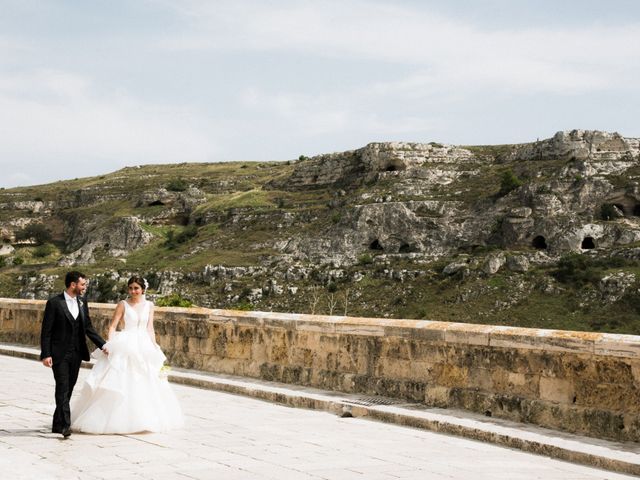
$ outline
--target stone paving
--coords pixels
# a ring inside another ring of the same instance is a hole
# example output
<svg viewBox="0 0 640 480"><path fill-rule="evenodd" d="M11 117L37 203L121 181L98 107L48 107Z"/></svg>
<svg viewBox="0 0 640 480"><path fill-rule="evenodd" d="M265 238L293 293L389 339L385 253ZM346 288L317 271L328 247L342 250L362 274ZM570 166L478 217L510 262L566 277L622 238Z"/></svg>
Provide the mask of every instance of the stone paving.
<svg viewBox="0 0 640 480"><path fill-rule="evenodd" d="M108 435L73 434L67 441L49 431L53 402L53 374L38 362L0 355L2 386L0 392L0 470L3 478L28 479L121 479L302 479L365 479L369 480L410 479L552 479L575 480L637 478L573 464L480 442L426 431L355 418L343 418L324 412L292 408L234 395L179 385L174 385L186 415L187 425L184 429L164 434ZM82 369L79 383L86 376L87 370Z"/></svg>

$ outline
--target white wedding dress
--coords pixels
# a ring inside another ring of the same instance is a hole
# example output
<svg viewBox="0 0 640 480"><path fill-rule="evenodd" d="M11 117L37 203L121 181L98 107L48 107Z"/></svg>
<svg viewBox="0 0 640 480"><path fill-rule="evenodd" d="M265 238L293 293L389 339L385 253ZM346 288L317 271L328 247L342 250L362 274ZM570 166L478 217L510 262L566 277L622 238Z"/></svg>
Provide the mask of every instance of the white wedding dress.
<svg viewBox="0 0 640 480"><path fill-rule="evenodd" d="M106 355L99 349L92 354L96 361L83 386L79 395L71 404L72 431L101 434L106 433L122 434L147 431L158 432L181 427L184 423L181 408L167 380L160 377L160 371L166 358L158 346L154 344L147 330L151 302L144 300L138 305L132 306L124 300L124 329L115 333L106 345L110 354Z"/></svg>

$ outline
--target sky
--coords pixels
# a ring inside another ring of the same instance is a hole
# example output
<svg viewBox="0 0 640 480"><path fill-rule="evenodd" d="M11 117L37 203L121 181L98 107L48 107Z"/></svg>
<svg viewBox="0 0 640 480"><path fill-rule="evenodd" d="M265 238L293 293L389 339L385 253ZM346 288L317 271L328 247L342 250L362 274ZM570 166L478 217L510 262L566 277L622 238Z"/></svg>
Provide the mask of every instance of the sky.
<svg viewBox="0 0 640 480"><path fill-rule="evenodd" d="M459 145L516 143L551 137L557 130L588 129L616 131L627 137L640 137L640 3L635 0L447 0L297 0L0 0L0 187L30 185L108 173L125 166L193 162L284 160L358 148L375 141L439 142Z"/></svg>

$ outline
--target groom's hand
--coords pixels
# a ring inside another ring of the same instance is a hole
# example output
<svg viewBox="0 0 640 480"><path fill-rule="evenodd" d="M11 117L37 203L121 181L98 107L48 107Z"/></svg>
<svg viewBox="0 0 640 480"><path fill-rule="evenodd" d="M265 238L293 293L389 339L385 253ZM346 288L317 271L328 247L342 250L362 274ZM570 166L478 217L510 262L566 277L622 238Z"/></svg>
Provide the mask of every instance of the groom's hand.
<svg viewBox="0 0 640 480"><path fill-rule="evenodd" d="M52 357L47 357L42 360L42 364L47 367L52 367L53 361L52 362Z"/></svg>
<svg viewBox="0 0 640 480"><path fill-rule="evenodd" d="M103 346L102 349L101 349L104 354L108 355L109 353L107 346Z"/></svg>

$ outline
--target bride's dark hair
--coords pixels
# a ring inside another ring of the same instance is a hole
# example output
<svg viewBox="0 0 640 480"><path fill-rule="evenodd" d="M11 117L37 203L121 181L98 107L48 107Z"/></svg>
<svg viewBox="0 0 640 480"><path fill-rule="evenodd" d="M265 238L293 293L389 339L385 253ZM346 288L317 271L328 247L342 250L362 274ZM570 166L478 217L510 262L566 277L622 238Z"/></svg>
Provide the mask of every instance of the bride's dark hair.
<svg viewBox="0 0 640 480"><path fill-rule="evenodd" d="M134 283L138 284L141 287L143 291L146 291L148 284L145 278L141 276L137 275L133 275L135 276L130 277L127 284L129 286Z"/></svg>

